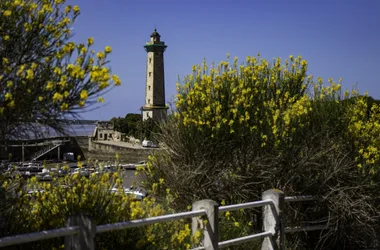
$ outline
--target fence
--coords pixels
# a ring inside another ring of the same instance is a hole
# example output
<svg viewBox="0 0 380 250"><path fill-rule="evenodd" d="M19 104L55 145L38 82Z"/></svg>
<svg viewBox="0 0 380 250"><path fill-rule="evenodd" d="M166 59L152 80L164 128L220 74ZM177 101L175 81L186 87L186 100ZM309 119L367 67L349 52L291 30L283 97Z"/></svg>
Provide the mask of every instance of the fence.
<svg viewBox="0 0 380 250"><path fill-rule="evenodd" d="M319 226L304 228L284 228L283 215L285 202L289 202L313 200L315 199L309 196L295 197L285 197L283 191L271 189L262 193L262 200L258 201L231 205L223 206L219 206L214 200L203 200L194 202L192 206L192 211L141 219L123 222L96 226L90 219L82 215L68 218L67 227L58 229L33 233L0 238L0 247L13 245L60 237L65 237L65 249L90 250L94 250L94 240L95 234L141 226L170 221L179 219L192 218L192 229L193 235L200 227L203 231L203 240L200 246L191 250L215 250L247 242L256 239L263 238L262 247L263 250L284 249L284 233L289 232L320 230L326 228L325 226ZM251 235L219 242L218 219L219 213L243 209L255 208L256 207L263 207L263 232L258 233ZM204 227L201 219L202 215L207 217L207 222Z"/></svg>

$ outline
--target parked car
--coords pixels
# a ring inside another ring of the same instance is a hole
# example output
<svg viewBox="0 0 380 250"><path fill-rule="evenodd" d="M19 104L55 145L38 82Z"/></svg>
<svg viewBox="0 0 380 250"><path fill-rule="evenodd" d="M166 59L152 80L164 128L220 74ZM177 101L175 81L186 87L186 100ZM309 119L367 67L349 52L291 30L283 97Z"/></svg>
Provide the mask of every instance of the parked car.
<svg viewBox="0 0 380 250"><path fill-rule="evenodd" d="M74 175L75 174L79 174L81 176L89 177L90 175L90 171L87 169L81 168L83 169L79 168L77 168L70 174Z"/></svg>
<svg viewBox="0 0 380 250"><path fill-rule="evenodd" d="M59 169L58 169L57 173L58 171L58 176L61 177L65 176L69 173L68 172L67 170Z"/></svg>
<svg viewBox="0 0 380 250"><path fill-rule="evenodd" d="M152 143L151 141L144 139L142 143L142 146L145 147L150 147Z"/></svg>
<svg viewBox="0 0 380 250"><path fill-rule="evenodd" d="M48 173L41 173L37 175L36 176L36 180L39 181L50 181L54 178Z"/></svg>
<svg viewBox="0 0 380 250"><path fill-rule="evenodd" d="M124 188L124 194L129 195L130 195L135 198L133 199L139 200L143 200L146 195L142 190L133 189L129 188ZM120 191L115 187L110 190L112 194L113 193L117 194Z"/></svg>
<svg viewBox="0 0 380 250"><path fill-rule="evenodd" d="M142 141L142 146L144 147L148 147L157 148L158 146L157 144L149 140L144 139L143 143Z"/></svg>

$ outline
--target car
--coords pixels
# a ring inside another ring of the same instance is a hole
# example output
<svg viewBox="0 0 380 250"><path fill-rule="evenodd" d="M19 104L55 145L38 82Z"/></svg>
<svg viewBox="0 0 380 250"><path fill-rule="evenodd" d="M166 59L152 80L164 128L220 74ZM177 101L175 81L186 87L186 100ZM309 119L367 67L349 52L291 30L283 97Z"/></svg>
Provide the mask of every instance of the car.
<svg viewBox="0 0 380 250"><path fill-rule="evenodd" d="M54 178L48 173L42 173L37 175L36 176L36 180L39 181L50 181Z"/></svg>
<svg viewBox="0 0 380 250"><path fill-rule="evenodd" d="M87 169L76 168L71 174L72 175L79 174L81 176L89 177L90 175L90 171Z"/></svg>
<svg viewBox="0 0 380 250"><path fill-rule="evenodd" d="M134 189L132 188L124 188L124 194L133 196L135 200L143 200L146 196L146 194L141 190ZM110 190L111 192L116 194L120 191L115 187Z"/></svg>
<svg viewBox="0 0 380 250"><path fill-rule="evenodd" d="M142 146L145 147L158 148L159 146L155 143L149 140L144 139L143 143L142 141Z"/></svg>
<svg viewBox="0 0 380 250"><path fill-rule="evenodd" d="M152 143L153 142L145 139L144 139L142 143L142 146L145 147L151 147Z"/></svg>
<svg viewBox="0 0 380 250"><path fill-rule="evenodd" d="M69 173L68 172L67 170L59 169L58 172L58 176L61 177L65 176Z"/></svg>
<svg viewBox="0 0 380 250"><path fill-rule="evenodd" d="M27 194L30 198L31 197L35 196L37 193L44 193L45 191L44 189L40 189L34 188L29 190L28 189Z"/></svg>

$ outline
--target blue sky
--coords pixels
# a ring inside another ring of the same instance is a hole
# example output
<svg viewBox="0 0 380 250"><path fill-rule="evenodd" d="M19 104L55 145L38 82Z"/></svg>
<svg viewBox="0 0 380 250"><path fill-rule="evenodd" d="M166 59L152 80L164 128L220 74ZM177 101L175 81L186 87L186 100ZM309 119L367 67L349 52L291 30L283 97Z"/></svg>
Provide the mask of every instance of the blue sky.
<svg viewBox="0 0 380 250"><path fill-rule="evenodd" d="M378 88L378 75L380 71L380 0L309 1L301 0L237 0L233 1L215 0L192 1L156 0L102 0L90 1L68 0L69 4L78 4L81 9L81 14L74 25L75 41L85 41L89 37L95 37L95 50L101 50L108 44L114 49L110 56L112 72L120 76L123 85L115 88L105 95L107 105L82 115L86 119L110 119L114 117L123 117L128 113L140 113L139 109L144 104L145 86L146 53L143 46L156 26L161 38L168 46L165 56L166 101L171 102L176 93L175 86L177 79L191 73L191 66L200 63L205 57L208 62L225 60L226 52L239 57L241 62L247 55L256 55L259 51L262 57L271 60L277 57L286 58L290 55L302 55L309 63L309 74L322 77L326 82L330 76L335 80L343 77L343 87L349 88L357 82L360 92L368 91L371 96L380 99L380 88Z"/></svg>

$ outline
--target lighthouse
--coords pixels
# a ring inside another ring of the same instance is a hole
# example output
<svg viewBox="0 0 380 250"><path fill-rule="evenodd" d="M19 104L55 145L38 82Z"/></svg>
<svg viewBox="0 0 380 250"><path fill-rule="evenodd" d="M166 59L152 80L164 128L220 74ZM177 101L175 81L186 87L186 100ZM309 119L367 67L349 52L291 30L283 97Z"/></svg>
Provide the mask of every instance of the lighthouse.
<svg viewBox="0 0 380 250"><path fill-rule="evenodd" d="M151 118L157 120L161 120L166 118L168 108L165 102L165 90L164 67L164 53L167 47L164 42L160 40L160 35L155 28L155 30L150 36L150 41L148 41L144 47L147 53L146 72L145 105L141 108L143 119L144 120Z"/></svg>

